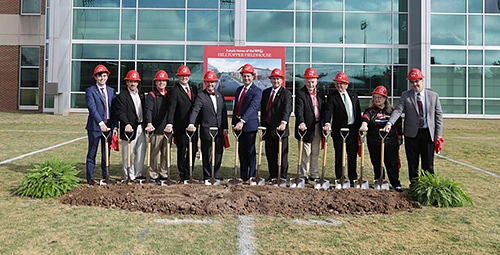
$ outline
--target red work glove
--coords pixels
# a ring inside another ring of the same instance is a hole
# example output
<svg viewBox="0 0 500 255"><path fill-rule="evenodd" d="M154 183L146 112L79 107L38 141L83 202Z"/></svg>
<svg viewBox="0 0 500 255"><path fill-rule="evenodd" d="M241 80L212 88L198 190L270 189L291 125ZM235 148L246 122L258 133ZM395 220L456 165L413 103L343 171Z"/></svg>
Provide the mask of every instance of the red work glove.
<svg viewBox="0 0 500 255"><path fill-rule="evenodd" d="M436 153L440 153L440 152L442 149L442 147L444 143L444 139L441 137L436 139L435 138L434 144L435 142L435 147L434 149Z"/></svg>
<svg viewBox="0 0 500 255"><path fill-rule="evenodd" d="M118 137L117 133L114 133L112 137L112 139L111 143L110 148L114 149L115 151L119 151L118 141Z"/></svg>

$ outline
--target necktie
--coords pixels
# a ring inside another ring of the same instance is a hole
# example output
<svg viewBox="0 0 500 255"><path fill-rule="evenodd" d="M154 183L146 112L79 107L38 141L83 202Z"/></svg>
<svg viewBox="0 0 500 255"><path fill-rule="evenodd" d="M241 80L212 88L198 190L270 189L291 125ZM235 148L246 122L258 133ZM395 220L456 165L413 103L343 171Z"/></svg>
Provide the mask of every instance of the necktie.
<svg viewBox="0 0 500 255"><path fill-rule="evenodd" d="M347 120L348 125L350 122L351 124L352 117L352 113L350 107L349 102L346 95L348 93L342 93L343 99L347 114L348 119Z"/></svg>
<svg viewBox="0 0 500 255"><path fill-rule="evenodd" d="M247 89L245 86L244 89L242 92L238 101L237 112L236 110L237 116L241 117L241 108L244 97L246 93Z"/></svg>
<svg viewBox="0 0 500 255"><path fill-rule="evenodd" d="M417 102L419 114L419 128L422 128L424 125L424 118L423 105L421 95L420 93L417 93Z"/></svg>
<svg viewBox="0 0 500 255"><path fill-rule="evenodd" d="M209 92L209 95L214 96L216 95L215 92Z"/></svg>
<svg viewBox="0 0 500 255"><path fill-rule="evenodd" d="M108 117L108 105L107 98L105 93L104 88L100 88L101 92L101 95L104 101L104 109L105 107L104 116L104 121L106 124Z"/></svg>
<svg viewBox="0 0 500 255"><path fill-rule="evenodd" d="M275 91L273 88L268 104L266 114L266 120L269 124L269 119L270 113L272 106L273 101L275 93Z"/></svg>
<svg viewBox="0 0 500 255"><path fill-rule="evenodd" d="M189 87L190 86L186 86L186 88L187 94L189 99L192 100L191 93Z"/></svg>

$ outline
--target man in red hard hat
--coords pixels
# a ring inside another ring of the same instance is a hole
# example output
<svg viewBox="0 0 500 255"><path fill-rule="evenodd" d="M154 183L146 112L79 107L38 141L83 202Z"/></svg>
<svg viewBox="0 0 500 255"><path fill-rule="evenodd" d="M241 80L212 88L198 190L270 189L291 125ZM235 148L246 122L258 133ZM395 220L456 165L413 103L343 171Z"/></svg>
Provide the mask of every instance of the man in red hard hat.
<svg viewBox="0 0 500 255"><path fill-rule="evenodd" d="M139 178L143 178L142 173L146 148L146 143L144 131L144 95L140 93L138 87L141 80L139 73L135 70L130 70L124 79L128 88L120 92L116 99L114 111L120 126L120 138L122 141L122 164L124 180L129 181L133 181ZM127 134L130 139L130 155L128 153L127 147L128 145L128 141ZM130 157L131 165L129 170L127 166L129 156Z"/></svg>
<svg viewBox="0 0 500 255"><path fill-rule="evenodd" d="M333 139L335 152L335 171L337 179L341 179L342 175L342 147L343 139L340 132L341 128L349 128L349 133L346 138L348 177L353 187L354 183L354 180L357 180L356 164L357 158L358 144L359 130L361 123L361 114L360 105L357 94L355 92L347 90L349 84L348 77L344 72L339 72L334 79L336 90L329 94L325 108L324 117L324 129L333 131L331 134Z"/></svg>
<svg viewBox="0 0 500 255"><path fill-rule="evenodd" d="M167 91L166 87L169 79L167 72L163 70L159 70L156 74L154 80L155 84L155 88L147 94L145 104L144 118L146 125L146 132L154 132L151 137L151 148L150 165L152 170L149 177L154 180L159 178L163 180L167 178L166 160L166 140L163 133L166 126L167 114L168 107L167 102Z"/></svg>
<svg viewBox="0 0 500 255"><path fill-rule="evenodd" d="M408 74L407 79L411 86L411 90L404 91L389 121L384 128L386 132L389 132L396 121L405 112L404 131L405 148L408 163L410 186L412 186L418 176L419 158L421 159L421 168L434 174L434 140L442 140L443 124L443 114L438 94L429 88L425 88L424 83L424 77L419 69L413 67Z"/></svg>
<svg viewBox="0 0 500 255"><path fill-rule="evenodd" d="M186 134L186 129L189 123L189 113L197 94L197 87L189 84L191 73L189 67L182 65L178 69L176 75L179 81L174 87L169 90L168 105L167 124L164 131L167 133L173 132L177 148L177 165L181 182L189 179L189 139ZM197 145L198 136L195 132L192 138L193 148ZM192 165L194 165L194 161L196 157L196 149L192 149Z"/></svg>
<svg viewBox="0 0 500 255"><path fill-rule="evenodd" d="M102 178L106 180L106 161L105 146L109 146L109 144L105 144L105 140L102 134L109 132L112 130L115 135L117 133L116 126L116 122L112 116L111 106L116 96L115 89L112 88L106 85L110 73L105 65L100 64L95 67L93 74L93 77L96 81L96 85L86 89L85 94L85 101L89 112L86 127L88 138L88 149L86 159L86 177L88 185L94 185L95 183L94 176L95 160L99 144L101 142L101 160Z"/></svg>

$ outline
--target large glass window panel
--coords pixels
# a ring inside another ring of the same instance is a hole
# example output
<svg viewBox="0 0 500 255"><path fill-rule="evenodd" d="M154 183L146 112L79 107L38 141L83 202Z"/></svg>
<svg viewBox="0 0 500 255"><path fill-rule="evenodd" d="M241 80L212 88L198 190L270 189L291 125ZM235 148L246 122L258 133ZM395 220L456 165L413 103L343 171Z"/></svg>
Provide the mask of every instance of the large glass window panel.
<svg viewBox="0 0 500 255"><path fill-rule="evenodd" d="M293 89L297 88L298 87L294 87L293 80L294 82L295 77L293 73L293 64L285 64L285 87L291 91L293 95ZM297 86L296 84L295 86Z"/></svg>
<svg viewBox="0 0 500 255"><path fill-rule="evenodd" d="M170 80L166 83L168 88L172 87L175 83L173 81L178 67L182 64L174 62L137 62L137 71L140 73L141 77L140 90L145 93L151 91L155 86L154 78L156 74L159 70L163 70L167 72Z"/></svg>
<svg viewBox="0 0 500 255"><path fill-rule="evenodd" d="M139 0L138 4L139 8L185 8L185 2L187 1L181 0L168 1L148 0Z"/></svg>
<svg viewBox="0 0 500 255"><path fill-rule="evenodd" d="M342 67L341 65L329 64L316 64L312 66L316 70L319 77L317 86L323 89L327 96L331 91L335 90L335 86L333 82L333 80L336 74L340 71L342 71ZM304 72L307 67L302 70L302 76Z"/></svg>
<svg viewBox="0 0 500 255"><path fill-rule="evenodd" d="M394 30L394 36L393 40L392 40L394 44L408 44L408 15L406 14L397 14L399 15L394 15L394 28L398 28Z"/></svg>
<svg viewBox="0 0 500 255"><path fill-rule="evenodd" d="M483 51L479 50L469 50L468 57L468 64L471 65L482 65L483 63Z"/></svg>
<svg viewBox="0 0 500 255"><path fill-rule="evenodd" d="M250 0L252 1L247 1L247 9L257 9L276 10L293 10L294 6L294 1L292 0Z"/></svg>
<svg viewBox="0 0 500 255"><path fill-rule="evenodd" d="M113 10L103 9L99 10L89 9L75 9L73 15L73 39L92 39L115 40L119 39L119 18L120 20L119 10Z"/></svg>
<svg viewBox="0 0 500 255"><path fill-rule="evenodd" d="M342 24L342 13L333 13L313 12L312 23L312 29L313 27L312 36L312 43L343 43Z"/></svg>
<svg viewBox="0 0 500 255"><path fill-rule="evenodd" d="M497 24L500 24L500 16L494 16L488 15L486 16L485 17L485 45L490 46L499 46L500 44L500 26Z"/></svg>
<svg viewBox="0 0 500 255"><path fill-rule="evenodd" d="M469 45L482 45L483 43L483 23L482 16L476 15L478 16L469 16L468 33L468 41Z"/></svg>
<svg viewBox="0 0 500 255"><path fill-rule="evenodd" d="M431 58L434 62L431 61L432 64L441 65L465 65L466 63L466 51L464 50L431 50Z"/></svg>
<svg viewBox="0 0 500 255"><path fill-rule="evenodd" d="M477 1L469 0L468 3L468 12L471 13L482 13L483 11L483 1Z"/></svg>
<svg viewBox="0 0 500 255"><path fill-rule="evenodd" d="M440 0L431 0L431 12L435 12L456 13L465 13L466 9L466 0L448 0L444 1Z"/></svg>
<svg viewBox="0 0 500 255"><path fill-rule="evenodd" d="M390 66L382 65L345 65L345 71L349 78L349 88L355 91L361 96L371 96L371 93L376 86L383 85L387 87L385 88L390 88L392 71Z"/></svg>
<svg viewBox="0 0 500 255"><path fill-rule="evenodd" d="M292 12L247 12L247 41L256 42L293 42L293 27L292 25L294 16ZM272 24L272 27L269 25Z"/></svg>
<svg viewBox="0 0 500 255"><path fill-rule="evenodd" d="M76 7L120 7L120 0L90 0L92 1L86 0L73 0L73 6ZM133 1L131 0L123 0L125 7L125 3ZM130 5L130 3L127 4ZM31 1L33 0L28 0Z"/></svg>
<svg viewBox="0 0 500 255"><path fill-rule="evenodd" d="M20 92L20 106L37 106L38 104L38 89L21 89Z"/></svg>
<svg viewBox="0 0 500 255"><path fill-rule="evenodd" d="M465 76L466 72L466 68L457 66L453 67L433 66L431 68L432 83L431 88L435 91L442 97L465 97L466 95L465 91L466 85L466 80Z"/></svg>
<svg viewBox="0 0 500 255"><path fill-rule="evenodd" d="M54 108L54 95L46 95L45 93L45 101L44 99L45 106L43 107L48 108Z"/></svg>
<svg viewBox="0 0 500 255"><path fill-rule="evenodd" d="M95 67L99 64L104 64L111 73L108 79L106 84L116 89L118 88L117 83L118 85L118 62L114 61L108 61L104 63L97 61L72 61L71 82L71 92L84 92L87 88L96 84L96 82L92 75Z"/></svg>
<svg viewBox="0 0 500 255"><path fill-rule="evenodd" d="M448 114L465 114L466 112L466 100L464 99L440 99L440 102L442 107L443 113Z"/></svg>
<svg viewBox="0 0 500 255"><path fill-rule="evenodd" d="M38 88L39 84L39 68L23 68L21 69L20 86L22 88Z"/></svg>
<svg viewBox="0 0 500 255"><path fill-rule="evenodd" d="M220 0L220 9L224 10L225 9L232 9L234 10L235 1L233 0Z"/></svg>
<svg viewBox="0 0 500 255"><path fill-rule="evenodd" d="M342 0L312 0L312 9L315 10L324 10L341 11L342 9Z"/></svg>
<svg viewBox="0 0 500 255"><path fill-rule="evenodd" d="M482 100L469 100L468 103L468 114L481 114L483 113L482 108L483 107Z"/></svg>
<svg viewBox="0 0 500 255"><path fill-rule="evenodd" d="M217 41L217 37L218 30L216 25L213 25L218 23L218 15L217 11L188 11L187 30L187 40L192 41Z"/></svg>
<svg viewBox="0 0 500 255"><path fill-rule="evenodd" d="M390 12L392 9L392 0L379 0L375 1L357 0L345 0L345 10L348 11L365 11L386 12Z"/></svg>
<svg viewBox="0 0 500 255"><path fill-rule="evenodd" d="M198 89L202 89L203 87L204 64L203 62L187 62L186 65L190 68L192 75L190 78L190 84L198 87ZM176 80L177 80L176 76L175 79Z"/></svg>
<svg viewBox="0 0 500 255"><path fill-rule="evenodd" d="M485 100L485 114L497 115L500 114L500 101Z"/></svg>
<svg viewBox="0 0 500 255"><path fill-rule="evenodd" d="M124 82L124 78L128 72L128 71L132 70L136 70L135 62L122 61L121 63L120 61L120 76L119 83L117 91L120 92L126 90L127 86L125 80Z"/></svg>
<svg viewBox="0 0 500 255"><path fill-rule="evenodd" d="M408 1L406 0L394 0L394 11L397 12L408 12Z"/></svg>
<svg viewBox="0 0 500 255"><path fill-rule="evenodd" d="M135 45L131 44L125 44L121 46L121 59L124 60L134 60L135 58Z"/></svg>
<svg viewBox="0 0 500 255"><path fill-rule="evenodd" d="M75 108L80 109L87 108L85 101L85 94L83 93L71 93L71 108Z"/></svg>
<svg viewBox="0 0 500 255"><path fill-rule="evenodd" d="M500 13L500 9L498 5L498 2L494 0L486 0L485 2L484 0L484 5L485 13Z"/></svg>
<svg viewBox="0 0 500 255"><path fill-rule="evenodd" d="M308 12L297 12L296 15L296 39L295 37L296 42L310 42L310 13Z"/></svg>
<svg viewBox="0 0 500 255"><path fill-rule="evenodd" d="M471 97L482 97L482 90L483 78L482 67L469 67L468 70L468 96Z"/></svg>
<svg viewBox="0 0 500 255"><path fill-rule="evenodd" d="M466 24L464 15L435 15L431 15L431 44L440 45L465 45L465 30Z"/></svg>
<svg viewBox="0 0 500 255"><path fill-rule="evenodd" d="M490 50L486 50L485 53L485 65L500 65L500 51Z"/></svg>
<svg viewBox="0 0 500 255"><path fill-rule="evenodd" d="M138 40L158 40L175 41L184 40L185 32L185 12L180 10L173 11L167 10L139 10L138 21Z"/></svg>
<svg viewBox="0 0 500 255"><path fill-rule="evenodd" d="M408 62L408 49L394 49L394 60L393 60L395 64L407 64Z"/></svg>
<svg viewBox="0 0 500 255"><path fill-rule="evenodd" d="M131 10L123 9L122 12L122 24L121 39L124 40L135 40L137 35L136 34L136 10Z"/></svg>
<svg viewBox="0 0 500 255"><path fill-rule="evenodd" d="M371 48L345 48L345 63L363 63L384 64L391 64L392 58L391 49Z"/></svg>
<svg viewBox="0 0 500 255"><path fill-rule="evenodd" d="M316 63L342 63L342 56L343 58L342 48L332 48L314 47L312 50L312 57L313 57L312 61Z"/></svg>
<svg viewBox="0 0 500 255"><path fill-rule="evenodd" d="M72 55L73 59L118 59L118 54L119 50L117 44L73 44L72 51Z"/></svg>
<svg viewBox="0 0 500 255"><path fill-rule="evenodd" d="M220 24L219 39L220 41L229 42L233 42L234 40L234 11L232 10L222 11L221 9L220 14Z"/></svg>
<svg viewBox="0 0 500 255"><path fill-rule="evenodd" d="M218 0L189 0L188 3L188 8L218 8Z"/></svg>
<svg viewBox="0 0 500 255"><path fill-rule="evenodd" d="M393 77L394 83L393 92L392 96L395 97L394 103L392 104L397 104L398 101L403 92L409 89L409 85L407 79L406 81L408 71L408 67L406 66L394 66ZM388 83L387 86L389 86Z"/></svg>
<svg viewBox="0 0 500 255"><path fill-rule="evenodd" d="M500 98L500 89L498 89L498 85L500 84L500 67L489 67L485 68L485 97L488 98Z"/></svg>
<svg viewBox="0 0 500 255"><path fill-rule="evenodd" d="M136 0L122 0L122 7L127 8L132 8L136 7Z"/></svg>
<svg viewBox="0 0 500 255"><path fill-rule="evenodd" d="M310 48L308 47L296 47L295 54L295 61L298 62L310 62Z"/></svg>
<svg viewBox="0 0 500 255"><path fill-rule="evenodd" d="M40 48L38 47L21 47L21 66L39 66L40 64Z"/></svg>
<svg viewBox="0 0 500 255"><path fill-rule="evenodd" d="M352 14L347 13L345 16L346 20L345 37L345 43L355 43L362 44L366 43L371 44L390 44L392 41L392 31L391 14L362 14L358 13Z"/></svg>
<svg viewBox="0 0 500 255"><path fill-rule="evenodd" d="M296 9L299 10L309 10L310 8L310 0L296 0Z"/></svg>
<svg viewBox="0 0 500 255"><path fill-rule="evenodd" d="M294 55L293 53L294 47L288 46L290 47L286 47L286 62L294 62Z"/></svg>
<svg viewBox="0 0 500 255"><path fill-rule="evenodd" d="M137 45L137 59L140 60L184 60L184 45Z"/></svg>
<svg viewBox="0 0 500 255"><path fill-rule="evenodd" d="M41 12L41 1L39 0L22 0L21 3L21 14L40 14Z"/></svg>
<svg viewBox="0 0 500 255"><path fill-rule="evenodd" d="M186 48L186 60L191 61L203 61L204 59L204 46L192 45L188 45Z"/></svg>

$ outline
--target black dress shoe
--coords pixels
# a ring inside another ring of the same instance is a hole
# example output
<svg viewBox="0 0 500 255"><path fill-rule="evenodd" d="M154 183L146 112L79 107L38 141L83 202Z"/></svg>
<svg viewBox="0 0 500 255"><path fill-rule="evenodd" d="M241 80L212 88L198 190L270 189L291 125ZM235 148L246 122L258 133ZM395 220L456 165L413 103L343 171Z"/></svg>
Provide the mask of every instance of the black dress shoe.
<svg viewBox="0 0 500 255"><path fill-rule="evenodd" d="M87 183L90 185L95 185L95 180L94 179L90 179L86 181L88 182Z"/></svg>
<svg viewBox="0 0 500 255"><path fill-rule="evenodd" d="M401 186L398 186L394 189L398 192L403 192L403 190Z"/></svg>

